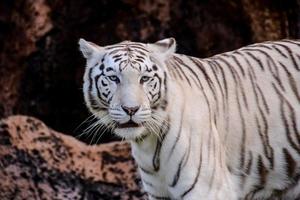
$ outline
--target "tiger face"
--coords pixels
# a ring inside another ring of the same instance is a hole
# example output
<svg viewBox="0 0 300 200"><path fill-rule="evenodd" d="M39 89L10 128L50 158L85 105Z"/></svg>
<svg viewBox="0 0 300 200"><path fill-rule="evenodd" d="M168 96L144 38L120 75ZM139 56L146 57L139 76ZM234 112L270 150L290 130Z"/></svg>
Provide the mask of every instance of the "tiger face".
<svg viewBox="0 0 300 200"><path fill-rule="evenodd" d="M175 39L165 39L153 44L147 44L131 42L126 41L118 44L104 47L98 46L90 42L80 39L79 43L80 49L87 60L87 65L84 77L84 85L83 90L86 103L91 112L99 119L99 123L102 123L113 129L114 133L125 139L136 139L150 133L158 134L161 124L164 120L164 111L166 106L167 78L167 72L164 61L169 55L175 51Z"/></svg>

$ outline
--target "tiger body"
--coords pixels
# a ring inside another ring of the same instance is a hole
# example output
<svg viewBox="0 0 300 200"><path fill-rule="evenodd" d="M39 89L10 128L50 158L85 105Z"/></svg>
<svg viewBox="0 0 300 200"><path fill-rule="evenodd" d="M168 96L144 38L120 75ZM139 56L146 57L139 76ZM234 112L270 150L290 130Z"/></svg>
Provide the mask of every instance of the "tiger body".
<svg viewBox="0 0 300 200"><path fill-rule="evenodd" d="M138 165L144 188L149 195L149 199L187 199L191 200L208 199L300 199L299 175L300 169L300 41L287 41L269 42L251 45L234 51L221 54L205 59L201 59L175 53L175 41L171 38L152 44L126 42L106 47L100 47L84 41L80 42L81 49L88 61L84 81L84 92L87 105L91 111L117 134L131 142L133 156ZM107 68L114 68L118 77L106 76ZM141 74L146 74L151 79L143 78L139 79ZM133 115L132 110L136 105L140 106ZM129 126L137 123L139 126Z"/></svg>

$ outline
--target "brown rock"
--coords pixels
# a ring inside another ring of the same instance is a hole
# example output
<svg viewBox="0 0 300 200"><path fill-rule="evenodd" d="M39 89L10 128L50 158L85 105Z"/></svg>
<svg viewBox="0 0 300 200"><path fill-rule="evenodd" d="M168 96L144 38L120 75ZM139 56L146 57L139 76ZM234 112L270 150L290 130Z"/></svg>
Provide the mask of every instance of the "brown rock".
<svg viewBox="0 0 300 200"><path fill-rule="evenodd" d="M296 5L295 2L290 1L290 6L289 8L281 2L279 0L278 2L274 1L273 2L266 0L257 1L249 0L243 0L243 7L247 16L248 14L253 35L252 36L254 41L260 42L268 40L278 40L284 38L293 37L293 33L289 31L293 25L289 23L289 16L293 10Z"/></svg>
<svg viewBox="0 0 300 200"><path fill-rule="evenodd" d="M136 171L136 167L130 153L130 147L127 143L121 142L116 142L108 144L89 146L73 138L54 131L50 129L40 121L34 118L23 116L14 116L0 121L0 200L13 199L123 199L141 199L144 195L140 188L140 182Z"/></svg>
<svg viewBox="0 0 300 200"><path fill-rule="evenodd" d="M0 40L2 40L0 46L0 103L1 108L2 106L2 111L0 111L0 116L7 116L13 114L13 109L17 104L19 96L19 88L20 86L24 68L24 59L36 51L37 41L52 29L53 25L49 15L50 9L44 0L22 0L16 3L0 2L0 28L2 24L5 27L3 33L0 34Z"/></svg>

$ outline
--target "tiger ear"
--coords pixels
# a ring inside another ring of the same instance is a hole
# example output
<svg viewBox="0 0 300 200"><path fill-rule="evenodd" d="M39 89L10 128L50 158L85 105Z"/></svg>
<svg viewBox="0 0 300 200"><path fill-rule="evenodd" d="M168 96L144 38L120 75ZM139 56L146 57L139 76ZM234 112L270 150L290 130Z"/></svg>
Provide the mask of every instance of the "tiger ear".
<svg viewBox="0 0 300 200"><path fill-rule="evenodd" d="M175 53L176 49L176 40L173 38L165 38L167 39L160 40L154 43L150 44L148 44L148 47L151 52L155 54L160 54L162 56L167 56L172 54Z"/></svg>
<svg viewBox="0 0 300 200"><path fill-rule="evenodd" d="M80 50L85 58L88 59L89 59L96 54L101 52L104 51L104 48L97 45L91 42L89 42L81 38L80 39L78 43L79 43Z"/></svg>

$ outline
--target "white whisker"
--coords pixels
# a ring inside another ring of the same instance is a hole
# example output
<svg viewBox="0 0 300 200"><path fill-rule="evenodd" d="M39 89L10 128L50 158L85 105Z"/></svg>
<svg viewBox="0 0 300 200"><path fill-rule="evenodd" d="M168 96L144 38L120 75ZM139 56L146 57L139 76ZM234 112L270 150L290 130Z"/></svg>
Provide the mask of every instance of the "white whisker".
<svg viewBox="0 0 300 200"><path fill-rule="evenodd" d="M97 117L93 114L92 114L89 116L75 128L73 132L76 132L84 123L89 122L92 120L93 120Z"/></svg>

